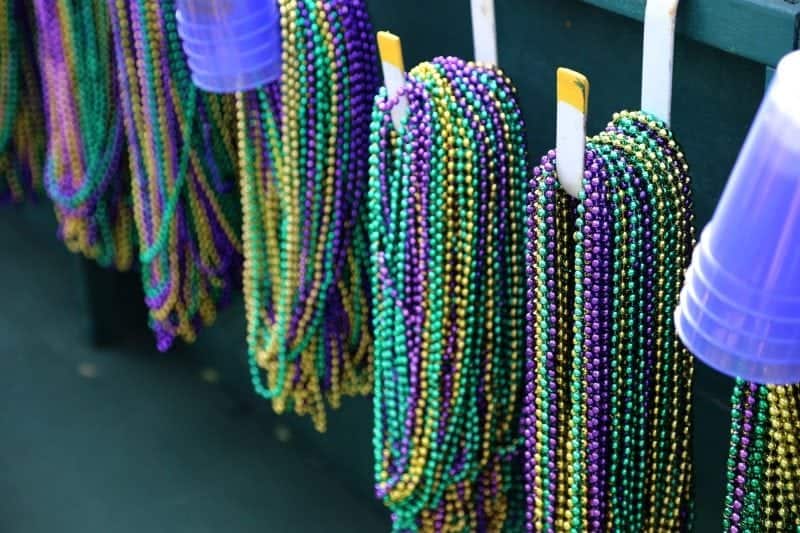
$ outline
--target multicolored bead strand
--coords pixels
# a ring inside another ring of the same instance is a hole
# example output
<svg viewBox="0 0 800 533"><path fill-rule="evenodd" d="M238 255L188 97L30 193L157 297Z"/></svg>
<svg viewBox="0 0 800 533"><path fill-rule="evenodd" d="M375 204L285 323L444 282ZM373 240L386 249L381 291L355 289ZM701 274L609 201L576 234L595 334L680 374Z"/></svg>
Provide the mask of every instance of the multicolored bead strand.
<svg viewBox="0 0 800 533"><path fill-rule="evenodd" d="M244 286L248 325L248 343L253 385L259 394L271 400L276 411L294 410L297 414L310 416L317 431L326 430L326 404L339 407L342 395L368 394L372 387L372 343L369 331L369 297L366 273L368 248L361 216L367 185L367 167L370 108L379 83L373 34L363 0L280 0L282 41L282 78L267 88L238 95L239 152L244 229Z"/></svg>
<svg viewBox="0 0 800 533"><path fill-rule="evenodd" d="M232 97L202 94L192 84L176 27L174 0L154 2L143 0L108 0L118 74L121 117L127 135L135 221L138 235L141 269L146 301L159 350L167 350L177 336L191 343L201 326L211 325L219 308L240 284L241 261L238 196L235 180L236 166L236 144L234 130L234 101Z"/></svg>
<svg viewBox="0 0 800 533"><path fill-rule="evenodd" d="M521 482L516 461L519 448L518 405L523 366L524 330L523 211L525 184L529 172L523 120L512 84L499 69L450 57L420 64L410 72L402 95L409 100L409 112L399 131L394 128L390 112L399 101L382 90L374 104L370 144L369 233L374 310L375 358L374 436L376 491L392 512L395 531L451 532L521 530Z"/></svg>
<svg viewBox="0 0 800 533"><path fill-rule="evenodd" d="M43 82L48 140L44 177L45 188L55 207L60 226L60 236L71 251L81 253L103 265L125 270L133 264L133 229L128 180L120 170L124 143L124 136L115 79L115 65L111 42L111 29L106 0L83 1L35 0L40 71Z"/></svg>
<svg viewBox="0 0 800 533"><path fill-rule="evenodd" d="M800 532L800 458L798 454L800 443L800 385L780 386L755 384L739 379L736 383L732 397L732 414L731 437L727 468L727 490L723 520L723 530L730 533L759 532Z"/></svg>
<svg viewBox="0 0 800 533"><path fill-rule="evenodd" d="M690 455L692 358L676 338L671 318L694 241L690 180L682 152L665 125L643 112L620 112L605 130L587 143L583 189L577 201L567 197L558 184L555 151L549 152L534 170L528 191L526 260L528 277L526 370L522 421L527 531L683 531L691 526L691 466Z"/></svg>
<svg viewBox="0 0 800 533"><path fill-rule="evenodd" d="M42 174L44 163L46 142L44 114L41 101L41 91L34 46L35 42L35 23L31 5L20 0L0 0L0 95L0 203L19 203L42 192Z"/></svg>

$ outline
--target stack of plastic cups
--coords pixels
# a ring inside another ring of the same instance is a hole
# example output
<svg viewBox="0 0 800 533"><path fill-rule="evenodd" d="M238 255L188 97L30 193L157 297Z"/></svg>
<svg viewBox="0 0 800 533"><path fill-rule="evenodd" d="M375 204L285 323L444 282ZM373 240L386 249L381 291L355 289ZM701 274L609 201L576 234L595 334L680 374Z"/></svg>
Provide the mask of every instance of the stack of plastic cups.
<svg viewBox="0 0 800 533"><path fill-rule="evenodd" d="M800 50L786 56L780 63L771 86L761 106L712 220L703 232L687 274L676 316L677 331L688 349L707 364L724 373L758 383L781 384L800 383Z"/></svg>
<svg viewBox="0 0 800 533"><path fill-rule="evenodd" d="M279 78L281 70L281 40L280 17L276 0L177 0L177 15L178 29L192 74L192 80L197 87L210 92L230 93L258 88Z"/></svg>

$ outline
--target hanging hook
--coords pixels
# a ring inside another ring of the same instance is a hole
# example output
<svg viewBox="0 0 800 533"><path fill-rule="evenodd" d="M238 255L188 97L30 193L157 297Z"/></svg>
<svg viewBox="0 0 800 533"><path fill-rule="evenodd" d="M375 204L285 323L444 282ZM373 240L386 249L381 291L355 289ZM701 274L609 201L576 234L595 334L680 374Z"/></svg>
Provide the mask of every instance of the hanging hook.
<svg viewBox="0 0 800 533"><path fill-rule="evenodd" d="M476 61L494 65L498 64L498 60L496 30L494 0L471 0L471 13L474 48L474 56Z"/></svg>
<svg viewBox="0 0 800 533"><path fill-rule="evenodd" d="M405 85L405 70L403 58L401 41L399 37L387 31L381 31L376 34L381 59L385 85L387 89L389 98L393 98L398 95ZM392 119L395 129L400 130L404 119L409 111L408 97L401 96L398 103L391 111Z"/></svg>
<svg viewBox="0 0 800 533"><path fill-rule="evenodd" d="M588 108L589 82L585 75L563 67L557 70L557 116L556 149L557 153L556 162L558 178L563 189L571 196L577 198L582 188L586 140L586 117Z"/></svg>
<svg viewBox="0 0 800 533"><path fill-rule="evenodd" d="M665 122L669 126L671 118L672 87L676 18L679 0L647 0L644 21L642 84L641 106L642 110L651 113Z"/></svg>

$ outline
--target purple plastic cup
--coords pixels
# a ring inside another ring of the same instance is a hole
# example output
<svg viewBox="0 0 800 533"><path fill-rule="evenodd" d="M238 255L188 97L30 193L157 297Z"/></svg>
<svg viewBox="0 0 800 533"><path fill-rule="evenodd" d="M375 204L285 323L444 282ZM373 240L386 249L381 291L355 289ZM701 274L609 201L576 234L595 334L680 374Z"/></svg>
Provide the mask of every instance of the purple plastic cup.
<svg viewBox="0 0 800 533"><path fill-rule="evenodd" d="M179 0L176 18L178 30L195 85L208 92L230 93L255 89L279 79L281 70L281 37L280 16L276 0Z"/></svg>
<svg viewBox="0 0 800 533"><path fill-rule="evenodd" d="M261 87L279 78L281 71L281 62L279 60L274 62L255 66L249 70L241 70L230 73L208 72L192 69L192 82L199 88L207 92L222 93L232 93L243 90L242 87Z"/></svg>
<svg viewBox="0 0 800 533"><path fill-rule="evenodd" d="M272 28L279 20L277 12L270 9L262 9L257 12L250 13L242 18L215 21L208 23L198 23L188 20L180 10L175 14L181 36L199 40L204 40L210 38L219 38L227 40L235 40L267 29L272 30Z"/></svg>
<svg viewBox="0 0 800 533"><path fill-rule="evenodd" d="M273 43L263 38L257 46L241 46L237 43L228 43L224 42L214 45L207 43L200 45L196 45L187 40L183 40L183 48L187 55L191 70L196 68L208 72L216 72L222 74L227 74L241 70L241 66L245 64L248 68L265 61L273 62L281 58L281 46L280 39L273 34L265 36ZM230 61L230 57L236 57L238 61ZM205 53L197 53L201 51Z"/></svg>
<svg viewBox="0 0 800 533"><path fill-rule="evenodd" d="M712 219L703 232L694 254L676 314L676 327L687 348L707 364L726 374L761 383L782 384L800 383L800 52L793 52L780 62L772 84L760 108Z"/></svg>
<svg viewBox="0 0 800 533"><path fill-rule="evenodd" d="M200 56L212 56L219 53L219 48L225 48L248 51L252 49L259 48L268 43L280 50L281 42L280 29L264 27L254 32L232 36L225 36L218 34L210 34L200 37L186 33L180 25L178 31L185 50L191 55Z"/></svg>
<svg viewBox="0 0 800 533"><path fill-rule="evenodd" d="M273 19L278 16L278 9L277 0L177 0L176 8L184 20L196 24L226 24L233 21L242 20L262 11L268 11L268 18Z"/></svg>

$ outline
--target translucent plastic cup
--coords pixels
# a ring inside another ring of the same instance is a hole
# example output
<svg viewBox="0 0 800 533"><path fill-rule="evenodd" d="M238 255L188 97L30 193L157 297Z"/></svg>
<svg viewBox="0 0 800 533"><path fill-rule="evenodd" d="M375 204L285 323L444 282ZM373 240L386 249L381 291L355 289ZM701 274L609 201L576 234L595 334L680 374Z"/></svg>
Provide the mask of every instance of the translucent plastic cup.
<svg viewBox="0 0 800 533"><path fill-rule="evenodd" d="M757 382L779 384L800 383L800 96L800 51L783 58L749 133L712 220L703 232L686 279L676 317L677 330L689 350L706 363L724 373Z"/></svg>
<svg viewBox="0 0 800 533"><path fill-rule="evenodd" d="M695 298L711 316L717 317L719 321L746 334L777 339L800 339L800 301L778 295L766 295L755 291L749 286L739 283L726 272L707 255L705 247L699 246L695 252L692 269L690 273L692 281L690 287ZM767 314L762 310L777 302L773 307L780 307L784 312L777 314ZM706 274L711 271L713 275Z"/></svg>
<svg viewBox="0 0 800 533"><path fill-rule="evenodd" d="M180 10L176 14L176 18L180 32L184 36L197 39L203 39L217 35L226 39L234 39L267 29L271 30L274 25L278 24L279 16L276 10L270 9L262 9L256 12L248 13L246 17L209 22L199 23L188 20Z"/></svg>
<svg viewBox="0 0 800 533"><path fill-rule="evenodd" d="M251 63L247 69L228 67L221 68L217 65L210 66L205 64L198 63L193 59L189 57L188 61L191 72L199 74L202 77L209 78L215 76L226 77L230 77L243 72L254 72L260 70L266 74L270 72L275 73L277 68L277 75L273 79L279 78L281 63L275 60L262 63Z"/></svg>
<svg viewBox="0 0 800 533"><path fill-rule="evenodd" d="M177 16L178 32L181 38L195 85L206 91L226 93L255 89L279 78L281 69L281 38L280 17L276 0L179 0Z"/></svg>
<svg viewBox="0 0 800 533"><path fill-rule="evenodd" d="M795 383L787 376L796 376L800 371L800 364L797 357L787 356L782 358L770 359L767 363L752 357L752 352L743 352L732 350L730 346L737 343L739 339L735 334L728 331L712 331L707 333L691 321L690 317L684 312L677 310L675 317L676 328L682 340L689 350L711 367L720 372L735 377L742 377L750 381L772 384L788 384Z"/></svg>
<svg viewBox="0 0 800 533"><path fill-rule="evenodd" d="M247 18L251 15L265 10L270 13L269 18L275 19L278 13L277 0L177 0L176 7L182 18L186 21L198 24L223 24Z"/></svg>
<svg viewBox="0 0 800 533"><path fill-rule="evenodd" d="M261 87L278 79L281 72L281 62L277 61L273 63L258 66L253 69L224 74L216 73L211 74L203 71L192 70L192 81L199 88L207 92L222 93L232 93L250 88Z"/></svg>
<svg viewBox="0 0 800 533"><path fill-rule="evenodd" d="M179 31L184 50L191 56L202 57L220 56L229 52L226 51L246 52L268 46L272 47L269 51L261 52L273 56L280 54L281 46L281 40L279 31L264 28L253 33L232 38L222 38L222 36L216 35L202 39L186 35Z"/></svg>
<svg viewBox="0 0 800 533"><path fill-rule="evenodd" d="M248 71L257 64L272 63L280 59L280 43L275 44L269 43L264 43L259 47L242 48L226 43L222 43L213 49L209 49L206 54L196 54L190 42L184 40L184 49L187 54L189 65L192 70L198 68L209 73L229 74L241 71L243 64ZM230 57L236 57L238 61L231 61Z"/></svg>
<svg viewBox="0 0 800 533"><path fill-rule="evenodd" d="M752 316L742 312L735 316L728 316L738 321L728 321L714 313L712 309L719 309L719 305L715 307L709 304L708 300L702 299L713 291L693 276L698 272L695 270L688 273L686 285L688 290L683 293L681 308L687 319L699 330L710 336L711 340L732 336L737 336L737 351L747 353L758 351L764 358L778 360L785 357L787 349L800 341L800 322L796 319L778 319ZM769 327L762 330L749 329L741 326L744 324L762 324Z"/></svg>

